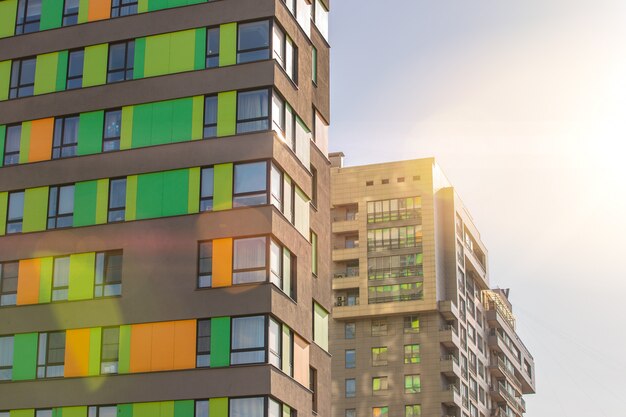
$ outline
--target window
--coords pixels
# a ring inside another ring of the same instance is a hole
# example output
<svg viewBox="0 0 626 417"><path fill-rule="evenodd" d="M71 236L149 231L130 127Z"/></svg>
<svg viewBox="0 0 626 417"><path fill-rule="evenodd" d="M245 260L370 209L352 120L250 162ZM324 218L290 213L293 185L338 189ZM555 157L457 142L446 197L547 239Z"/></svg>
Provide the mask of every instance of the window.
<svg viewBox="0 0 626 417"><path fill-rule="evenodd" d="M64 301L68 299L69 278L70 256L60 257L54 258L53 269L52 289L51 300L53 301Z"/></svg>
<svg viewBox="0 0 626 417"><path fill-rule="evenodd" d="M372 358L372 366L382 366L387 365L387 347L373 347L375 348L371 348Z"/></svg>
<svg viewBox="0 0 626 417"><path fill-rule="evenodd" d="M119 327L102 328L101 365L101 374L115 374L118 372L119 348Z"/></svg>
<svg viewBox="0 0 626 417"><path fill-rule="evenodd" d="M419 319L417 315L414 315L410 316L405 316L404 319L404 333L419 333L420 325Z"/></svg>
<svg viewBox="0 0 626 417"><path fill-rule="evenodd" d="M125 221L126 193L126 178L110 179L109 192L108 215L108 223Z"/></svg>
<svg viewBox="0 0 626 417"><path fill-rule="evenodd" d="M356 352L353 348L349 350L345 350L345 368L349 369L357 367L356 366Z"/></svg>
<svg viewBox="0 0 626 417"><path fill-rule="evenodd" d="M233 261L233 284L239 284L266 281L267 277L266 262L266 257L267 237L252 237L254 238L238 239L234 240Z"/></svg>
<svg viewBox="0 0 626 417"><path fill-rule="evenodd" d="M383 280L391 278L399 278L417 276L423 276L423 253L411 253L409 254L374 257L368 259L368 276L369 280Z"/></svg>
<svg viewBox="0 0 626 417"><path fill-rule="evenodd" d="M56 159L74 156L76 155L78 140L79 116L55 118L54 132L52 150L52 159Z"/></svg>
<svg viewBox="0 0 626 417"><path fill-rule="evenodd" d="M268 113L269 107L269 91L266 89L259 90L238 92L237 107L237 134L242 133L267 130L269 127Z"/></svg>
<svg viewBox="0 0 626 417"><path fill-rule="evenodd" d="M386 376L382 376L380 377L373 377L372 380L372 390L373 392L384 391L388 390L388 377Z"/></svg>
<svg viewBox="0 0 626 417"><path fill-rule="evenodd" d="M112 0L111 5L112 6L111 11L111 18L119 17L136 14L138 5L138 0Z"/></svg>
<svg viewBox="0 0 626 417"><path fill-rule="evenodd" d="M0 264L0 306L5 306L16 305L19 262L5 262Z"/></svg>
<svg viewBox="0 0 626 417"><path fill-rule="evenodd" d="M203 138L212 138L217 137L217 123L218 101L217 96L213 95L213 96L205 96L204 119L204 123Z"/></svg>
<svg viewBox="0 0 626 417"><path fill-rule="evenodd" d="M22 231L23 216L24 208L24 191L15 192L9 193L8 201L7 227L6 232L7 234L18 233Z"/></svg>
<svg viewBox="0 0 626 417"><path fill-rule="evenodd" d="M417 224L421 224L421 197L416 196L414 197L375 201L370 201L367 203L368 217L368 223L387 222L391 221L415 219L418 220ZM389 180L384 178L381 184L388 184Z"/></svg>
<svg viewBox="0 0 626 417"><path fill-rule="evenodd" d="M4 336L0 338L0 381L8 381L12 380L13 354L13 349L14 345L13 336Z"/></svg>
<svg viewBox="0 0 626 417"><path fill-rule="evenodd" d="M214 181L214 170L213 166L208 168L203 168L201 172L201 184L200 207L200 212L209 211L213 211Z"/></svg>
<svg viewBox="0 0 626 417"><path fill-rule="evenodd" d="M270 239L270 273L269 277L270 281L279 288L286 294L293 299L296 299L295 283L296 261L295 256L286 248L283 247L272 239Z"/></svg>
<svg viewBox="0 0 626 417"><path fill-rule="evenodd" d="M17 19L15 33L16 35L30 33L39 31L41 15L41 0L19 0L17 12Z"/></svg>
<svg viewBox="0 0 626 417"><path fill-rule="evenodd" d="M295 16L296 14L296 0L282 0L283 2L286 6L289 11Z"/></svg>
<svg viewBox="0 0 626 417"><path fill-rule="evenodd" d="M314 5L314 10L313 17L315 25L324 38L328 41L329 35L329 30L328 11L324 5L321 0L315 0Z"/></svg>
<svg viewBox="0 0 626 417"><path fill-rule="evenodd" d="M37 409L39 410L35 410L35 417L51 417L53 416L52 409Z"/></svg>
<svg viewBox="0 0 626 417"><path fill-rule="evenodd" d="M275 23L273 26L273 57L285 71L288 76L292 81L296 82L296 77L297 71L296 67L297 59L297 50L291 38Z"/></svg>
<svg viewBox="0 0 626 417"><path fill-rule="evenodd" d="M63 15L62 25L67 26L74 25L78 23L79 6L79 0L65 0Z"/></svg>
<svg viewBox="0 0 626 417"><path fill-rule="evenodd" d="M94 298L114 296L120 296L122 287L122 264L123 256L122 251L109 251L107 252L100 252L96 254L96 269L95 273Z"/></svg>
<svg viewBox="0 0 626 417"><path fill-rule="evenodd" d="M107 74L107 82L110 83L133 79L134 57L134 40L128 41L109 45L108 71Z"/></svg>
<svg viewBox="0 0 626 417"><path fill-rule="evenodd" d="M355 397L356 393L356 380L353 378L349 379L345 379L345 396L346 398L350 398Z"/></svg>
<svg viewBox="0 0 626 417"><path fill-rule="evenodd" d="M90 406L88 409L88 417L117 417L117 406Z"/></svg>
<svg viewBox="0 0 626 417"><path fill-rule="evenodd" d="M121 125L122 119L122 111L118 109L116 110L110 110L105 112L105 121L103 137L103 152L114 151L120 149Z"/></svg>
<svg viewBox="0 0 626 417"><path fill-rule="evenodd" d="M207 39L206 43L207 47L206 56L206 68L213 68L219 66L219 54L220 34L220 30L218 26L214 28L207 28Z"/></svg>
<svg viewBox="0 0 626 417"><path fill-rule="evenodd" d="M374 407L372 410L372 416L375 417L388 417L388 407L386 406L382 407Z"/></svg>
<svg viewBox="0 0 626 417"><path fill-rule="evenodd" d="M420 417L421 415L421 406L419 405L406 405L405 408L405 417Z"/></svg>
<svg viewBox="0 0 626 417"><path fill-rule="evenodd" d="M398 183L402 183L405 182L405 178L403 177L398 177L397 180Z"/></svg>
<svg viewBox="0 0 626 417"><path fill-rule="evenodd" d="M318 173L316 168L312 165L311 164L310 169L312 177L312 195L311 204L315 207L317 207L318 203Z"/></svg>
<svg viewBox="0 0 626 417"><path fill-rule="evenodd" d="M266 161L252 163L238 164L234 165L234 180L233 207L251 206L267 204L267 191L268 173Z"/></svg>
<svg viewBox="0 0 626 417"><path fill-rule="evenodd" d="M329 317L329 313L321 306L314 301L313 315L314 313L313 322L313 339L316 344L321 347L328 352L328 341L329 323L328 325Z"/></svg>
<svg viewBox="0 0 626 417"><path fill-rule="evenodd" d="M21 132L22 128L21 124L16 125L7 126L6 131L6 135L4 153L4 158L3 165L5 166L18 164L20 155Z"/></svg>
<svg viewBox="0 0 626 417"><path fill-rule="evenodd" d="M318 79L318 53L316 48L312 46L312 81L314 85L317 85Z"/></svg>
<svg viewBox="0 0 626 417"><path fill-rule="evenodd" d="M270 22L266 20L262 21L240 24L238 26L238 36L237 59L237 63L243 63L262 60L269 59L270 33Z"/></svg>
<svg viewBox="0 0 626 417"><path fill-rule="evenodd" d="M311 230L310 233L310 237L312 249L312 274L317 277L318 271L318 241L317 234Z"/></svg>
<svg viewBox="0 0 626 417"><path fill-rule="evenodd" d="M270 317L269 319L268 342L268 362L281 370L282 362L282 332L281 325L277 321Z"/></svg>
<svg viewBox="0 0 626 417"><path fill-rule="evenodd" d="M373 186L373 181L366 181L366 186Z"/></svg>
<svg viewBox="0 0 626 417"><path fill-rule="evenodd" d="M317 375L317 371L314 367L310 367L310 384L309 388L312 392L312 411L316 413L317 413L318 409L318 395L317 390L318 392Z"/></svg>
<svg viewBox="0 0 626 417"><path fill-rule="evenodd" d="M344 328L344 333L345 339L353 339L355 338L356 328L356 323L345 323Z"/></svg>
<svg viewBox="0 0 626 417"><path fill-rule="evenodd" d="M60 332L40 333L39 336L37 370L37 378L62 377L64 372L65 342L65 331Z"/></svg>
<svg viewBox="0 0 626 417"><path fill-rule="evenodd" d="M404 345L404 364L413 364L420 363L420 348L419 344Z"/></svg>
<svg viewBox="0 0 626 417"><path fill-rule="evenodd" d="M389 184L389 179L382 179L381 183L384 185Z"/></svg>
<svg viewBox="0 0 626 417"><path fill-rule="evenodd" d="M405 381L404 385L405 389L405 394L410 394L419 393L421 388L420 381L420 375L416 374L412 375L405 375Z"/></svg>
<svg viewBox="0 0 626 417"><path fill-rule="evenodd" d="M265 397L254 397L252 398L231 398L229 401L229 417L265 417L263 416L273 417L280 413L280 405L270 398L268 403Z"/></svg>
<svg viewBox="0 0 626 417"><path fill-rule="evenodd" d="M84 62L84 50L83 49L79 50L71 51L70 50L68 60L68 67L66 87L68 90L82 87L83 74ZM76 0L66 0L69 1L78 1Z"/></svg>
<svg viewBox="0 0 626 417"><path fill-rule="evenodd" d="M265 361L265 316L253 316L251 317L232 318L231 365L254 363L261 363Z"/></svg>
<svg viewBox="0 0 626 417"><path fill-rule="evenodd" d="M271 200L271 204L275 206L279 211L283 212L283 188L284 182L283 178L283 174L272 162L271 166L270 181L271 189L270 187Z"/></svg>
<svg viewBox="0 0 626 417"><path fill-rule="evenodd" d="M209 401L207 400L196 400L195 403L195 413L194 417L209 417Z"/></svg>
<svg viewBox="0 0 626 417"><path fill-rule="evenodd" d="M211 322L209 318L205 320L197 320L197 348L196 367L210 367L211 334Z"/></svg>
<svg viewBox="0 0 626 417"><path fill-rule="evenodd" d="M198 279L198 288L208 288L212 286L212 252L213 242L211 241L199 242Z"/></svg>
<svg viewBox="0 0 626 417"><path fill-rule="evenodd" d="M371 325L371 335L374 336L382 336L387 335L388 329L387 319L381 319L379 320L372 320Z"/></svg>
<svg viewBox="0 0 626 417"><path fill-rule="evenodd" d="M356 410L357 409L346 409L345 412L345 417L357 417Z"/></svg>
<svg viewBox="0 0 626 417"><path fill-rule="evenodd" d="M49 229L72 227L73 223L74 199L74 185L67 185L65 186L54 186L50 187L49 196L48 220L47 227Z"/></svg>
<svg viewBox="0 0 626 417"><path fill-rule="evenodd" d="M11 80L9 94L9 99L31 96L34 94L35 68L36 68L36 58L25 58L12 61Z"/></svg>

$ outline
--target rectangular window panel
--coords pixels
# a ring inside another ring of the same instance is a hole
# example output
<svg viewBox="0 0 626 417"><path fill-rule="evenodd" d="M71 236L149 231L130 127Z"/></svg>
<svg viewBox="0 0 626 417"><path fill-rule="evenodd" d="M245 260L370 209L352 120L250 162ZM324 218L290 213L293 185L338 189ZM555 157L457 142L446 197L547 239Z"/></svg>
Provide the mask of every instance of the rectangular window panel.
<svg viewBox="0 0 626 417"><path fill-rule="evenodd" d="M88 417L117 417L117 406L90 406L88 409Z"/></svg>
<svg viewBox="0 0 626 417"><path fill-rule="evenodd" d="M15 32L16 35L30 33L39 31L41 16L41 6L42 0L19 0L17 14L17 18Z"/></svg>
<svg viewBox="0 0 626 417"><path fill-rule="evenodd" d="M213 252L212 254L213 242L211 241L199 242L198 278L198 288L207 288L212 286L212 268Z"/></svg>
<svg viewBox="0 0 626 417"><path fill-rule="evenodd" d="M237 63L243 63L262 60L269 59L270 55L270 22L266 20L262 21L240 24L238 26L238 36Z"/></svg>
<svg viewBox="0 0 626 417"><path fill-rule="evenodd" d="M404 364L415 364L420 363L420 344L412 344L410 345L404 345Z"/></svg>
<svg viewBox="0 0 626 417"><path fill-rule="evenodd" d="M198 320L197 325L197 348L196 367L209 367L210 365L211 332L211 323L210 318L206 320Z"/></svg>
<svg viewBox="0 0 626 417"><path fill-rule="evenodd" d="M220 35L220 31L219 27L214 28L207 28L207 39L206 46L207 44L206 59L206 68L213 68L219 66L219 53Z"/></svg>
<svg viewBox="0 0 626 417"><path fill-rule="evenodd" d="M82 48L81 50L71 51L69 52L68 61L68 67L66 87L68 90L71 89L81 88L82 86L84 63L84 51Z"/></svg>
<svg viewBox="0 0 626 417"><path fill-rule="evenodd" d="M22 127L20 123L17 125L7 126L6 131L5 145L4 152L4 158L3 165L6 166L19 164L20 148Z"/></svg>
<svg viewBox="0 0 626 417"><path fill-rule="evenodd" d="M121 296L122 286L122 265L123 255L122 251L110 251L106 252L100 252L96 254L96 266L95 277L94 296L97 297Z"/></svg>
<svg viewBox="0 0 626 417"><path fill-rule="evenodd" d="M214 170L213 166L208 168L203 168L201 172L201 184L200 207L201 212L213 210L214 188Z"/></svg>
<svg viewBox="0 0 626 417"><path fill-rule="evenodd" d="M253 237L255 238L239 239L234 240L233 269L233 284L239 284L255 282L262 282L267 280L266 255L267 237Z"/></svg>
<svg viewBox="0 0 626 417"><path fill-rule="evenodd" d="M353 339L355 338L356 330L356 323L345 323L344 328L344 335L345 339Z"/></svg>
<svg viewBox="0 0 626 417"><path fill-rule="evenodd" d="M345 368L349 368L348 369L357 367L356 366L356 352L354 349L346 350L345 351Z"/></svg>
<svg viewBox="0 0 626 417"><path fill-rule="evenodd" d="M387 365L388 361L387 360L387 354L388 350L387 347L373 347L375 348L371 348L372 358L372 366L383 366Z"/></svg>
<svg viewBox="0 0 626 417"><path fill-rule="evenodd" d="M0 381L8 381L12 380L13 357L14 355L14 340L13 336L4 336L0 338Z"/></svg>
<svg viewBox="0 0 626 417"><path fill-rule="evenodd" d="M255 397L253 398L232 398L229 402L229 417L265 417L265 397Z"/></svg>
<svg viewBox="0 0 626 417"><path fill-rule="evenodd" d="M56 118L55 120L53 141L52 150L52 159L56 159L74 156L76 155L78 140L79 120L79 116L67 116L69 117Z"/></svg>
<svg viewBox="0 0 626 417"><path fill-rule="evenodd" d="M51 229L71 227L73 224L74 198L74 185L67 185L65 186L56 186L50 187L49 196L49 203L47 228Z"/></svg>
<svg viewBox="0 0 626 417"><path fill-rule="evenodd" d="M405 316L404 319L404 333L419 333L420 326L419 324L419 320L418 316L413 315L411 316Z"/></svg>
<svg viewBox="0 0 626 417"><path fill-rule="evenodd" d="M138 0L111 0L111 18L113 18L125 16L132 15L137 13L138 4Z"/></svg>
<svg viewBox="0 0 626 417"><path fill-rule="evenodd" d="M65 0L63 15L62 25L67 26L74 25L78 23L79 6L79 0Z"/></svg>
<svg viewBox="0 0 626 417"><path fill-rule="evenodd" d="M203 138L212 138L217 137L217 122L218 102L218 97L214 95L205 97L204 118L204 123Z"/></svg>
<svg viewBox="0 0 626 417"><path fill-rule="evenodd" d="M314 313L313 324L313 338L316 344L324 349L328 351L328 335L329 329L328 325L329 317L329 313L322 307L318 304L314 302L313 315Z"/></svg>
<svg viewBox="0 0 626 417"><path fill-rule="evenodd" d="M374 336L382 336L387 335L387 330L388 328L386 319L381 319L377 320L372 320L371 327L371 335Z"/></svg>
<svg viewBox="0 0 626 417"><path fill-rule="evenodd" d="M10 82L9 97L11 99L22 97L32 96L34 93L35 71L36 65L36 58L22 58L24 59L13 60L12 63L11 78Z"/></svg>
<svg viewBox="0 0 626 417"><path fill-rule="evenodd" d="M120 149L121 125L122 119L122 111L118 109L116 110L110 110L105 112L104 122L103 145L103 152L114 151Z"/></svg>
<svg viewBox="0 0 626 417"><path fill-rule="evenodd" d="M0 264L0 306L5 306L16 305L17 295L18 276L19 266L19 262L5 262Z"/></svg>
<svg viewBox="0 0 626 417"><path fill-rule="evenodd" d="M345 396L346 398L350 398L355 397L356 393L356 380L354 379L346 379L345 382Z"/></svg>
<svg viewBox="0 0 626 417"><path fill-rule="evenodd" d="M372 410L372 417L388 417L389 414L387 405L384 407L374 407Z"/></svg>
<svg viewBox="0 0 626 417"><path fill-rule="evenodd" d="M375 392L380 391L384 391L388 390L388 378L387 376L384 376L380 377L373 377L372 380L372 391Z"/></svg>
<svg viewBox="0 0 626 417"><path fill-rule="evenodd" d="M311 244L312 248L312 271L313 275L317 276L318 270L318 241L317 234L311 230L310 235Z"/></svg>
<svg viewBox="0 0 626 417"><path fill-rule="evenodd" d="M420 375L415 374L417 375L405 375L405 392L406 394L410 394L419 393L421 388L420 377Z"/></svg>
<svg viewBox="0 0 626 417"><path fill-rule="evenodd" d="M419 405L406 405L405 408L405 417L420 417L421 415L421 406Z"/></svg>
<svg viewBox="0 0 626 417"><path fill-rule="evenodd" d="M37 378L43 378L62 377L64 372L65 342L65 331L60 332L40 333L39 336L38 351L37 374Z"/></svg>
<svg viewBox="0 0 626 417"><path fill-rule="evenodd" d="M282 252L282 247L278 244L272 239L270 241L270 282L274 283L278 288L282 288L282 283L283 273L282 271L283 267L282 263L283 259Z"/></svg>
<svg viewBox="0 0 626 417"><path fill-rule="evenodd" d="M52 301L64 301L68 299L69 280L70 256L54 258L52 286Z"/></svg>
<svg viewBox="0 0 626 417"><path fill-rule="evenodd" d="M198 400L196 401L195 402L195 413L194 417L209 417L209 401L207 400Z"/></svg>
<svg viewBox="0 0 626 417"><path fill-rule="evenodd" d="M269 322L268 339L269 337L268 343L269 363L281 369L282 365L282 331L280 323L271 318L270 317Z"/></svg>
<svg viewBox="0 0 626 417"><path fill-rule="evenodd" d="M265 362L265 316L255 316L251 317L241 317L232 319L231 354L231 364L235 365L239 364L258 363Z"/></svg>
<svg viewBox="0 0 626 417"><path fill-rule="evenodd" d="M8 204L7 225L6 234L19 233L22 231L23 218L24 206L24 191L15 192L9 193L8 200Z"/></svg>
<svg viewBox="0 0 626 417"><path fill-rule="evenodd" d="M242 133L267 130L269 127L269 93L267 89L260 90L239 92L237 100L237 133Z"/></svg>
<svg viewBox="0 0 626 417"><path fill-rule="evenodd" d="M109 328L102 328L101 362L101 374L115 374L118 372L119 350L119 327L111 327Z"/></svg>
<svg viewBox="0 0 626 417"><path fill-rule="evenodd" d="M234 181L233 206L236 207L260 205L267 204L267 176L268 172L267 167L267 162L263 161L252 163L234 165Z"/></svg>
<svg viewBox="0 0 626 417"><path fill-rule="evenodd" d="M125 220L126 196L126 178L122 178L118 179L114 179L110 180L109 193L108 218L108 222L119 222Z"/></svg>
<svg viewBox="0 0 626 417"><path fill-rule="evenodd" d="M107 74L107 83L111 83L133 79L134 59L134 40L109 45L108 71Z"/></svg>
<svg viewBox="0 0 626 417"><path fill-rule="evenodd" d="M271 191L271 204L275 206L279 211L283 211L283 180L283 174L272 162L271 169L270 179Z"/></svg>

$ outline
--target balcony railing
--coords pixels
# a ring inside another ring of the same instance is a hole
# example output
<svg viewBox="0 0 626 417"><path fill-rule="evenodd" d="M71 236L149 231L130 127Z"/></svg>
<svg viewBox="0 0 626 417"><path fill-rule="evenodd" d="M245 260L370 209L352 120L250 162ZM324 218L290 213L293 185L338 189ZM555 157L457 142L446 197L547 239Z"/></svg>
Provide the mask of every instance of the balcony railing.
<svg viewBox="0 0 626 417"><path fill-rule="evenodd" d="M368 271L368 276L369 280L381 280L391 278L399 278L419 276L423 276L423 265L415 265L413 266L399 267L381 268L377 269L369 268Z"/></svg>
<svg viewBox="0 0 626 417"><path fill-rule="evenodd" d="M421 224L422 222L421 209L410 209L408 210L399 210L387 211L379 213L368 213L367 218L368 223L374 223L394 221L405 220L410 220L415 219L417 220L416 224Z"/></svg>
<svg viewBox="0 0 626 417"><path fill-rule="evenodd" d="M386 239L378 243L375 243L371 241L368 241L368 251L370 252L390 250L405 248L416 248L420 253L422 250L422 244L421 240L406 238L408 239Z"/></svg>
<svg viewBox="0 0 626 417"><path fill-rule="evenodd" d="M405 294L388 296L372 297L368 298L368 304L373 304L407 301L420 300L423 298L423 291L419 291L419 292L411 294Z"/></svg>
<svg viewBox="0 0 626 417"><path fill-rule="evenodd" d="M334 273L334 278L341 278L358 277L359 275L359 267L347 267L345 271L339 272Z"/></svg>
<svg viewBox="0 0 626 417"><path fill-rule="evenodd" d="M496 367L504 374L519 388L521 387L521 383L518 378L514 375L514 371L513 371L507 367L505 362L500 358L491 357L490 366Z"/></svg>

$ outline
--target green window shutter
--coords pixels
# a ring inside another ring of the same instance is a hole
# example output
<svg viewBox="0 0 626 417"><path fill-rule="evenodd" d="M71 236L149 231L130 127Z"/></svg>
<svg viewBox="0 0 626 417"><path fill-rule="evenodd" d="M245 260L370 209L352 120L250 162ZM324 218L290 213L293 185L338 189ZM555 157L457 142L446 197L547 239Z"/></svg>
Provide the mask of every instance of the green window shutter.
<svg viewBox="0 0 626 417"><path fill-rule="evenodd" d="M56 83L55 91L65 91L67 82L68 58L68 51L60 51L58 54Z"/></svg>
<svg viewBox="0 0 626 417"><path fill-rule="evenodd" d="M0 1L0 38L9 37L15 35L15 30L16 16L18 0L7 0L3 1Z"/></svg>
<svg viewBox="0 0 626 417"><path fill-rule="evenodd" d="M138 183L138 179L137 175L127 176L126 195L126 203L125 220L128 221L135 220L136 218L137 189Z"/></svg>
<svg viewBox="0 0 626 417"><path fill-rule="evenodd" d="M203 138L204 120L204 96L197 96L192 98L192 124L191 131L192 129L191 138L193 140L198 140Z"/></svg>
<svg viewBox="0 0 626 417"><path fill-rule="evenodd" d="M5 235L6 231L6 225L8 205L8 192L0 192L0 236Z"/></svg>
<svg viewBox="0 0 626 417"><path fill-rule="evenodd" d="M77 300L92 299L94 291L95 271L95 252L90 253L86 253L70 255L70 263L68 297L68 301Z"/></svg>
<svg viewBox="0 0 626 417"><path fill-rule="evenodd" d="M196 46L197 32L205 31L204 40L206 37L206 29L193 29L172 33L170 36L169 74L195 70L196 68Z"/></svg>
<svg viewBox="0 0 626 417"><path fill-rule="evenodd" d="M133 404L121 404L117 406L117 417L133 417Z"/></svg>
<svg viewBox="0 0 626 417"><path fill-rule="evenodd" d="M38 55L36 59L34 94L36 95L54 92L56 88L57 71L58 63L58 52L51 53Z"/></svg>
<svg viewBox="0 0 626 417"><path fill-rule="evenodd" d="M133 141L134 115L134 106L127 106L122 108L122 123L120 135L120 149L131 149Z"/></svg>
<svg viewBox="0 0 626 417"><path fill-rule="evenodd" d="M25 334L16 334L14 337L14 349L13 370L12 377L14 381L35 379L36 375L37 356L38 344L38 333L29 333Z"/></svg>
<svg viewBox="0 0 626 417"><path fill-rule="evenodd" d="M32 232L46 230L48 203L49 188L47 187L40 187L25 190L24 201L23 232Z"/></svg>
<svg viewBox="0 0 626 417"><path fill-rule="evenodd" d="M21 409L17 410L10 410L9 415L11 417L34 417L35 415L35 410L33 409Z"/></svg>
<svg viewBox="0 0 626 417"><path fill-rule="evenodd" d="M145 38L145 62L144 66L143 77L149 77L161 75L169 73L170 55L170 44L171 34L166 33Z"/></svg>
<svg viewBox="0 0 626 417"><path fill-rule="evenodd" d="M6 127L7 126L4 125L0 126L0 167L4 166L3 165L4 157L5 142L6 136Z"/></svg>
<svg viewBox="0 0 626 417"><path fill-rule="evenodd" d="M220 398L213 398L209 399L209 405L210 413L211 417L229 417L229 410L228 412L229 407L228 398L224 397Z"/></svg>
<svg viewBox="0 0 626 417"><path fill-rule="evenodd" d="M31 122L27 121L22 123L22 126L20 140L20 145L19 162L20 164L29 162L28 161L30 145Z"/></svg>
<svg viewBox="0 0 626 417"><path fill-rule="evenodd" d="M133 403L133 417L160 417L160 402L147 402L145 403Z"/></svg>
<svg viewBox="0 0 626 417"><path fill-rule="evenodd" d="M10 78L11 66L11 62L12 61L9 60L0 62L0 101L7 100L9 93Z"/></svg>
<svg viewBox="0 0 626 417"><path fill-rule="evenodd" d="M237 117L236 113L237 109L237 91L230 91L228 92L224 92L218 93L217 127L217 136L219 137L232 135L236 134L236 125Z"/></svg>
<svg viewBox="0 0 626 417"><path fill-rule="evenodd" d="M51 300L52 283L53 269L53 257L40 258L40 273L39 300L38 298L39 303L49 303Z"/></svg>
<svg viewBox="0 0 626 417"><path fill-rule="evenodd" d="M162 211L163 189L163 173L151 173L137 176L136 214L136 219L144 219L161 217Z"/></svg>
<svg viewBox="0 0 626 417"><path fill-rule="evenodd" d="M81 113L79 117L78 143L77 150L78 155L84 155L100 153L102 150L102 146L104 122L104 111L93 111L95 112Z"/></svg>
<svg viewBox="0 0 626 417"><path fill-rule="evenodd" d="M194 417L194 400L179 400L174 402L174 417Z"/></svg>
<svg viewBox="0 0 626 417"><path fill-rule="evenodd" d="M61 27L62 23L62 19L64 3L64 0L44 0L41 4L41 13L40 30L46 30Z"/></svg>
<svg viewBox="0 0 626 417"><path fill-rule="evenodd" d="M130 367L130 351L131 329L131 325L121 325L119 333L119 348L118 369L118 373L123 374L129 373ZM118 417L122 416L120 415L118 407ZM132 413L129 415L132 416Z"/></svg>
<svg viewBox="0 0 626 417"><path fill-rule="evenodd" d="M225 367L230 365L230 325L231 321L230 317L219 317L211 319L211 339L210 343L211 359L211 367Z"/></svg>
<svg viewBox="0 0 626 417"><path fill-rule="evenodd" d="M134 68L133 79L140 79L145 77L145 69L146 37L135 39L134 62Z"/></svg>
<svg viewBox="0 0 626 417"><path fill-rule="evenodd" d="M194 112L194 98L186 98L182 99L179 99L172 101L172 119L171 142L173 143L177 142L188 141L192 139L193 122Z"/></svg>
<svg viewBox="0 0 626 417"><path fill-rule="evenodd" d="M89 360L88 371L88 376L96 376L100 374L101 343L102 337L102 327L90 328Z"/></svg>
<svg viewBox="0 0 626 417"><path fill-rule="evenodd" d="M190 175L188 169L163 172L163 185L162 216L172 216L186 214L188 213L189 185L189 179Z"/></svg>
<svg viewBox="0 0 626 417"><path fill-rule="evenodd" d="M220 67L225 66L233 65L237 63L237 23L234 22L220 25L219 65Z"/></svg>
<svg viewBox="0 0 626 417"><path fill-rule="evenodd" d="M200 70L205 69L206 65L206 28L199 28L195 30L195 40L194 63L194 70Z"/></svg>
<svg viewBox="0 0 626 417"><path fill-rule="evenodd" d="M102 44L91 46L85 48L84 56L83 87L86 87L105 84L106 82L108 55L108 44Z"/></svg>
<svg viewBox="0 0 626 417"><path fill-rule="evenodd" d="M200 167L189 168L189 178L188 201L188 205L187 212L191 214L199 212L200 196Z"/></svg>
<svg viewBox="0 0 626 417"><path fill-rule="evenodd" d="M232 208L233 179L233 165L231 162L226 164L214 165L214 187L213 210L216 211L227 210Z"/></svg>
<svg viewBox="0 0 626 417"><path fill-rule="evenodd" d="M74 227L78 227L92 225L96 223L96 212L97 190L97 181L92 181L80 182L75 184L74 199L74 218L73 223Z"/></svg>
<svg viewBox="0 0 626 417"><path fill-rule="evenodd" d="M87 406L75 406L71 407L63 407L55 410L63 411L56 416L60 417L87 417Z"/></svg>
<svg viewBox="0 0 626 417"><path fill-rule="evenodd" d="M150 144L155 145L170 143L172 138L172 126L173 122L172 118L173 114L173 102L171 101L156 102L152 106L152 127L150 135L151 139Z"/></svg>
<svg viewBox="0 0 626 417"><path fill-rule="evenodd" d="M86 23L88 20L88 16L89 0L79 0L79 6L78 23Z"/></svg>
<svg viewBox="0 0 626 417"><path fill-rule="evenodd" d="M128 136L132 136L132 143L128 140L128 148L136 148L148 146L152 145L152 128L153 110L154 104L150 103L148 104L137 105L129 109L132 122L130 126L132 133ZM122 124L123 129L127 126L123 117Z"/></svg>
<svg viewBox="0 0 626 417"><path fill-rule="evenodd" d="M106 224L108 221L108 209L109 187L109 179L101 179L97 181L96 209L95 224Z"/></svg>

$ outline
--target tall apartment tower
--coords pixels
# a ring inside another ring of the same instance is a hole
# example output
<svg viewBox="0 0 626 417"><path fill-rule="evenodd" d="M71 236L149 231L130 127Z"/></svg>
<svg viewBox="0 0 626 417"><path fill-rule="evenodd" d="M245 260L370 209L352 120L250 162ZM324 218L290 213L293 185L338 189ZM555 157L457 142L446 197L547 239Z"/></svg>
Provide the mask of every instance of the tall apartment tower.
<svg viewBox="0 0 626 417"><path fill-rule="evenodd" d="M0 8L0 417L284 417L329 416L331 395L328 317L332 304L329 250L330 165L327 155L327 125L329 114L328 0L2 0Z"/></svg>
<svg viewBox="0 0 626 417"><path fill-rule="evenodd" d="M532 357L517 336L507 290L490 290L487 268L487 251L471 218L455 191L432 158L343 168L343 153L331 154L332 251L334 304L330 351L333 357L333 417L488 417L521 417L525 410L522 394L534 393L534 365Z"/></svg>

